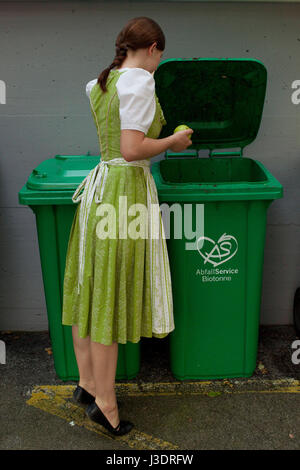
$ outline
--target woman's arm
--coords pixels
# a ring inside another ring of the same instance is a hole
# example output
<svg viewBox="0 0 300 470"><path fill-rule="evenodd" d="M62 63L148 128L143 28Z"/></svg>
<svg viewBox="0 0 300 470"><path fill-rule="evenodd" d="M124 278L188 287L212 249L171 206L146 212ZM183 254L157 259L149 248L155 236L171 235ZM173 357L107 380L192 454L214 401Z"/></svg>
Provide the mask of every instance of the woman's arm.
<svg viewBox="0 0 300 470"><path fill-rule="evenodd" d="M140 160L155 156L166 151L166 150L170 149L175 152L179 152L184 150L193 143L188 136L194 132L190 129L181 131L162 139L154 139L146 137L145 136L144 132L137 130L125 129L121 130L120 149L122 155L126 161Z"/></svg>
<svg viewBox="0 0 300 470"><path fill-rule="evenodd" d="M155 156L169 149L173 142L172 135L162 139L154 139L146 137L142 131L136 130L126 129L121 131L120 150L123 157L128 161L139 160Z"/></svg>

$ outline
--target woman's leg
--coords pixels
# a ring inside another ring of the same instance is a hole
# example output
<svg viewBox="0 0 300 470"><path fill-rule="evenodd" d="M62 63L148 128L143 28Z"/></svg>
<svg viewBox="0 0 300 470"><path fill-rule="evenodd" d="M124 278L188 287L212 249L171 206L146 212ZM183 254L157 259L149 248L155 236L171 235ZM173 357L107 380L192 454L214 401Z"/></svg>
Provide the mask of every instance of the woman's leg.
<svg viewBox="0 0 300 470"><path fill-rule="evenodd" d="M119 424L119 419L117 403L115 391L115 380L118 355L118 343L116 342L112 343L112 345L103 345L103 344L91 341L90 346L93 368L93 374L96 390L96 397L95 401L97 405L105 415L112 426L115 427Z"/></svg>
<svg viewBox="0 0 300 470"><path fill-rule="evenodd" d="M92 360L90 346L91 342L90 337L82 338L78 337L78 326L73 324L72 330L74 350L78 367L79 373L79 385L85 389L88 392L94 396L96 396L96 389L93 374Z"/></svg>

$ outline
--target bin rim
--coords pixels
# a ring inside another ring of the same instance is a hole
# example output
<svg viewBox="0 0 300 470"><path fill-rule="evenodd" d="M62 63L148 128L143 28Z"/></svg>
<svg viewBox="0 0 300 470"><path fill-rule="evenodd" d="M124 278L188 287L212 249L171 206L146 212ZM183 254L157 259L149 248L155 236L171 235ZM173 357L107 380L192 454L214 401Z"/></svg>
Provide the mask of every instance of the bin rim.
<svg viewBox="0 0 300 470"><path fill-rule="evenodd" d="M261 162L253 158L247 157L242 157L243 161L248 160L255 162L267 177L264 181L248 182L239 181L237 182L200 182L178 183L166 182L161 175L160 166L162 160L153 163L151 167L151 171L156 183L159 199L166 201L194 201L198 199L215 201L220 200L252 200L277 199L283 197L283 188L281 184ZM201 157L197 160L203 160Z"/></svg>

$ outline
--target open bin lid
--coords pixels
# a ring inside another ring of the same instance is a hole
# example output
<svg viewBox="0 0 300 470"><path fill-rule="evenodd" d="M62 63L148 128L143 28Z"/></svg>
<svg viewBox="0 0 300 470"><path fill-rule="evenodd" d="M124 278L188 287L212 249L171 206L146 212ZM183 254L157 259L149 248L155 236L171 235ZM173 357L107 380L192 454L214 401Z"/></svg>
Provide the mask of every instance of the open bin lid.
<svg viewBox="0 0 300 470"><path fill-rule="evenodd" d="M193 58L189 59L173 58L160 63L154 75L157 95L167 123L163 128L160 137L165 137L171 134L178 125L185 124L193 129L192 144L188 149L241 148L241 150L255 139L259 129L264 103L267 79L267 72L265 66L257 59L237 58Z"/></svg>

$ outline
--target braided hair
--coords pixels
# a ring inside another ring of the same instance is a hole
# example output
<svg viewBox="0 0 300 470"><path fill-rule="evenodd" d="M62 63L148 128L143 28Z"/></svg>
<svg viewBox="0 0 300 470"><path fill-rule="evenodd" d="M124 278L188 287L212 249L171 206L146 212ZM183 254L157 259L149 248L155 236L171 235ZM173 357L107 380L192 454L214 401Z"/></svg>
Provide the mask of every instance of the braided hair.
<svg viewBox="0 0 300 470"><path fill-rule="evenodd" d="M157 43L157 49L161 50L165 50L165 36L159 25L153 20L147 17L136 17L129 21L121 31L118 36L115 43L116 51L114 59L110 66L103 70L99 76L97 82L100 86L103 92L107 92L106 83L111 69L115 67L120 68L127 55L128 49L135 50L148 47L155 42Z"/></svg>

